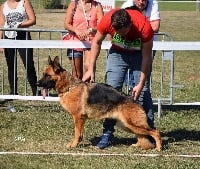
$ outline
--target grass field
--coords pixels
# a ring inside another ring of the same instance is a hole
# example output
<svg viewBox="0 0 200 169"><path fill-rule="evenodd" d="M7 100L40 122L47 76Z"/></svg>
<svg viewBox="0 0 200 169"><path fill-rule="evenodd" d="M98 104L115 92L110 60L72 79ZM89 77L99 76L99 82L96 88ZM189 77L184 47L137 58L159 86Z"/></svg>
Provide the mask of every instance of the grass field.
<svg viewBox="0 0 200 169"><path fill-rule="evenodd" d="M97 150L95 146L102 132L102 122L88 121L85 127L84 138L80 146L74 149L67 149L65 144L73 138L73 125L71 117L60 107L59 103L32 101L12 101L18 112L12 113L7 110L8 103L0 105L0 152L29 152L33 154L14 154L0 155L0 169L79 169L91 169L95 168L100 169L106 168L127 169L141 169L145 168L152 169L198 169L200 164L200 118L200 109L190 109L186 108L180 109L164 109L160 119L156 118L156 126L161 132L163 143L163 150L159 153L153 150L145 151L138 148L130 147L130 144L136 141L134 136L117 129L115 133L114 146L104 150ZM187 102L200 101L200 53L193 51L186 52L180 51L175 53L175 83L184 85L183 88L175 90L175 101L178 102L182 101ZM160 31L169 33L177 41L199 41L200 37L200 17L199 13L193 12L163 12L161 14L162 21ZM63 29L64 13L53 13L43 14L37 14L37 25L33 28L56 29ZM157 95L159 86L159 82L160 60L160 54L158 51L154 63L154 76L153 83L155 84L152 90L153 94ZM104 72L105 56L103 55L98 59L97 75L98 81L103 81ZM42 156L33 152L38 152L43 153ZM159 156L146 157L153 154ZM166 71L166 81L168 76ZM179 155L189 155L188 157ZM168 67L168 62L165 66Z"/></svg>

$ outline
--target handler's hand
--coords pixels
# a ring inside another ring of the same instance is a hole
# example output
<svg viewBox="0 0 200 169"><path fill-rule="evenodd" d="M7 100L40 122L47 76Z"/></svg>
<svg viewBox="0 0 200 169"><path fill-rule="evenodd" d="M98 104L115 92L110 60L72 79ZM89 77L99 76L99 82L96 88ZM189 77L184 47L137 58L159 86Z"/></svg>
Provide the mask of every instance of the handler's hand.
<svg viewBox="0 0 200 169"><path fill-rule="evenodd" d="M95 82L95 76L93 71L88 71L90 70L86 71L84 75L83 76L82 81L84 82L88 81L86 82L92 82L90 83Z"/></svg>
<svg viewBox="0 0 200 169"><path fill-rule="evenodd" d="M86 30L76 30L75 33L81 41L86 40L88 36L87 28Z"/></svg>
<svg viewBox="0 0 200 169"><path fill-rule="evenodd" d="M135 101L136 100L137 100L143 88L143 85L138 84L138 85L134 87L132 91L132 95Z"/></svg>

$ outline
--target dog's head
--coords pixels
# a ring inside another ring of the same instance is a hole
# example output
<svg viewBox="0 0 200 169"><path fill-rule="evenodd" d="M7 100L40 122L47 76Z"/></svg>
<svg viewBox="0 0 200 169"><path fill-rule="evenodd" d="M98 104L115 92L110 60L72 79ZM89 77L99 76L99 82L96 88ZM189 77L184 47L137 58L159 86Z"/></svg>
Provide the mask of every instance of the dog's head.
<svg viewBox="0 0 200 169"><path fill-rule="evenodd" d="M49 55L48 61L48 65L44 71L43 73L43 77L37 82L37 86L43 88L43 97L45 98L47 91L53 88L54 90L55 88L56 83L60 76L60 73L64 71L65 71L61 66L59 62L59 57L57 56L53 59L55 60L51 60L50 56Z"/></svg>

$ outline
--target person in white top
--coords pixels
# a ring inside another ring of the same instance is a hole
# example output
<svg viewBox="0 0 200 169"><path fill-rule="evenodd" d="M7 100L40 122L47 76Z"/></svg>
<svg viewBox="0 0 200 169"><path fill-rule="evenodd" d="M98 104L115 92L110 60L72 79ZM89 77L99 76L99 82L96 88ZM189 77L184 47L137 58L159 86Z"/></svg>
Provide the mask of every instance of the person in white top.
<svg viewBox="0 0 200 169"><path fill-rule="evenodd" d="M148 18L155 33L159 31L160 25L160 15L159 8L157 0L128 0L122 4L121 8L128 8L135 5L135 6L139 8L142 13Z"/></svg>
<svg viewBox="0 0 200 169"><path fill-rule="evenodd" d="M29 0L7 0L1 5L0 10L0 26L6 28L26 28L28 27L36 24L36 17L33 9L31 4ZM37 89L36 83L37 83L36 71L34 66L33 55L33 49L31 48L27 49L23 48L18 48L17 50L13 48L8 48L2 49L1 47L0 52L4 52L8 68L8 77L10 88L10 94L18 94L17 91L17 61L16 57L17 51L18 51L25 67L27 71L27 77L32 90L33 95L36 95ZM0 31L0 39L6 38L4 39L19 40L31 40L31 37L30 32L20 31Z"/></svg>

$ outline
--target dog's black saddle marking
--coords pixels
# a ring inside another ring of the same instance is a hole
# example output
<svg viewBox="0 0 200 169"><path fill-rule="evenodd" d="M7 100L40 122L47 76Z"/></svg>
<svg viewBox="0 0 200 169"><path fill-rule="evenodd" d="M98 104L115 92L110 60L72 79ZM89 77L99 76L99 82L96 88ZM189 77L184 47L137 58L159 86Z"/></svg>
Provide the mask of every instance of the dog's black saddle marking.
<svg viewBox="0 0 200 169"><path fill-rule="evenodd" d="M95 104L99 103L106 104L112 103L110 104L117 104L125 101L129 98L123 93L118 91L111 86L103 83L97 83L89 92L89 96L87 101L88 101L89 104Z"/></svg>

